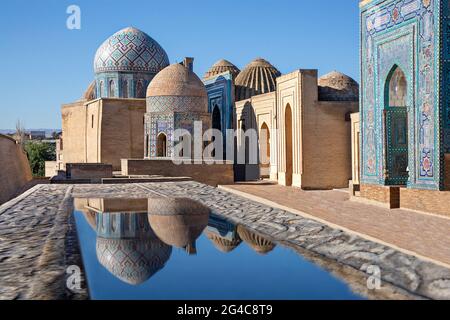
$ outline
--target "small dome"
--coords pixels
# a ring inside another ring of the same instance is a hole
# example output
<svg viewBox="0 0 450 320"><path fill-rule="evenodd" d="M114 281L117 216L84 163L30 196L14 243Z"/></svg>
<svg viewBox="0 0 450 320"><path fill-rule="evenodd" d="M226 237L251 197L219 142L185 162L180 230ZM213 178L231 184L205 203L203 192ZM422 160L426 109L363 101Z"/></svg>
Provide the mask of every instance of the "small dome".
<svg viewBox="0 0 450 320"><path fill-rule="evenodd" d="M194 245L196 240L201 234L207 226L209 219L209 209L198 202L185 198L156 198L149 199L148 212L148 219L152 229L158 237L166 244L180 248L185 248Z"/></svg>
<svg viewBox="0 0 450 320"><path fill-rule="evenodd" d="M149 85L147 91L147 97L160 96L172 96L195 97L207 97L207 92L203 83L196 74L180 64L172 64L164 69L156 75Z"/></svg>
<svg viewBox="0 0 450 320"><path fill-rule="evenodd" d="M348 76L342 73L334 71L319 78L318 82L319 88L319 100L324 101L359 101L359 85L355 80Z"/></svg>
<svg viewBox="0 0 450 320"><path fill-rule="evenodd" d="M228 71L232 74L234 80L236 78L240 72L240 71L235 65L228 61L224 59L217 61L206 73L205 72L204 78L208 78L225 72Z"/></svg>
<svg viewBox="0 0 450 320"><path fill-rule="evenodd" d="M129 27L119 31L106 40L97 51L95 56L94 65L95 73L114 72L144 72L156 74L164 68L169 65L169 60L167 54L159 44L147 34L133 27Z"/></svg>
<svg viewBox="0 0 450 320"><path fill-rule="evenodd" d="M116 277L126 283L133 285L139 285L146 281L163 268L171 256L172 248L155 238L139 239L112 239L97 237L96 252L98 261L110 272Z"/></svg>
<svg viewBox="0 0 450 320"><path fill-rule="evenodd" d="M183 112L208 113L208 101L206 88L203 83L194 72L180 64L172 64L156 75L149 85L147 91L147 112Z"/></svg>
<svg viewBox="0 0 450 320"><path fill-rule="evenodd" d="M88 101L96 99L96 81L93 81L86 90L82 97L83 100L88 100Z"/></svg>
<svg viewBox="0 0 450 320"><path fill-rule="evenodd" d="M236 101L244 100L256 95L272 92L276 90L276 78L281 75L280 71L278 70L266 60L258 58L246 66L244 70L240 72L235 81L236 89Z"/></svg>
<svg viewBox="0 0 450 320"><path fill-rule="evenodd" d="M216 248L220 251L224 253L228 253L232 251L238 247L242 241L239 237L236 238L232 240L227 239L220 236L214 233L210 232L206 232L206 236L210 239Z"/></svg>
<svg viewBox="0 0 450 320"><path fill-rule="evenodd" d="M270 252L274 249L276 245L274 243L258 234L252 232L240 225L239 224L237 231L241 239L246 243L254 250L258 253L264 255Z"/></svg>

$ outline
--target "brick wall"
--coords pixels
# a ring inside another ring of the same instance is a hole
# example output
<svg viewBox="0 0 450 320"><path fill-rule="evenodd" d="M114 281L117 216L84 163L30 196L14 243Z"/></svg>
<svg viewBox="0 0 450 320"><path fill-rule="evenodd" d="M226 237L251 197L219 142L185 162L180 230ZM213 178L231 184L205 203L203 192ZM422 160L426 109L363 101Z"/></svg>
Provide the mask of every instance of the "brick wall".
<svg viewBox="0 0 450 320"><path fill-rule="evenodd" d="M445 190L450 191L450 154L446 154L445 157L445 179L444 177Z"/></svg>
<svg viewBox="0 0 450 320"><path fill-rule="evenodd" d="M391 209L400 207L400 187L394 187L377 185L361 184L360 189L360 197L373 201L375 201L385 205Z"/></svg>
<svg viewBox="0 0 450 320"><path fill-rule="evenodd" d="M209 165L205 163L201 164L184 164L176 165L171 160L161 159L150 160L130 159L122 159L122 175L128 176L131 175L161 175L171 177L189 177L199 182L214 186L220 185L233 184L234 182L234 177L233 164L223 163L225 164L215 164Z"/></svg>
<svg viewBox="0 0 450 320"><path fill-rule="evenodd" d="M146 109L145 99L101 99L88 102L84 101L62 106L62 126L64 143L63 150L63 163L107 163L112 164L114 170L120 170L120 158L144 158L144 116Z"/></svg>
<svg viewBox="0 0 450 320"><path fill-rule="evenodd" d="M448 191L421 190L417 189L405 189L400 190L400 204L401 208L410 209L432 213L446 216L450 216L450 192Z"/></svg>
<svg viewBox="0 0 450 320"><path fill-rule="evenodd" d="M100 182L102 178L110 178L113 176L112 171L112 165L108 164L94 164L83 163L79 164L67 164L66 166L67 176L74 180L82 179L89 179L94 182Z"/></svg>

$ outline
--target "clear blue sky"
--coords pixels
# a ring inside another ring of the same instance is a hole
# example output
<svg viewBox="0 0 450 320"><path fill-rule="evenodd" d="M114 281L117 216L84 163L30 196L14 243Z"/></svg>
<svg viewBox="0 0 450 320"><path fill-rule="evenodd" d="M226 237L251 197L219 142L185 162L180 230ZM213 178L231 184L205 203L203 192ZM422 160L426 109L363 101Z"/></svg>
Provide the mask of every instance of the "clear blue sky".
<svg viewBox="0 0 450 320"><path fill-rule="evenodd" d="M44 0L36 1L15 0L2 2L0 14L0 28L3 32L0 54L1 74L0 80L1 104L0 130L14 128L17 119L21 119L27 128L60 128L60 105L79 98L93 78L93 60L96 50L105 39L123 27L133 26L143 30L160 43L168 54L171 63L181 61L184 56L195 56L195 70L200 77L216 61L222 58L228 59L242 69L248 62L257 57L262 57L268 60L284 74L299 68L310 68L319 69L319 75L338 69L359 81L358 61L359 35L358 0L192 0L188 1L174 0L155 1L151 0ZM82 14L82 30L67 30L66 25L66 8L73 3L80 6Z"/></svg>

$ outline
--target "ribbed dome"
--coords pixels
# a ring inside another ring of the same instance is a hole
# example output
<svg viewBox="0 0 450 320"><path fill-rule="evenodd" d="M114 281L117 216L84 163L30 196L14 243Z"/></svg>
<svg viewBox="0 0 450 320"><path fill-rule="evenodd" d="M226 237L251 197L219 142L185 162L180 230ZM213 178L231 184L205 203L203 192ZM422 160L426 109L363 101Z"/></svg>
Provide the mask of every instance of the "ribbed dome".
<svg viewBox="0 0 450 320"><path fill-rule="evenodd" d="M172 96L195 97L207 97L207 92L203 83L196 74L180 64L172 64L164 69L156 75L149 85L147 91L147 97L160 96Z"/></svg>
<svg viewBox="0 0 450 320"><path fill-rule="evenodd" d="M235 81L236 89L236 100L238 101L250 98L252 96L271 92L276 90L276 78L282 74L274 66L264 59L258 58L245 67L245 69L240 72Z"/></svg>
<svg viewBox="0 0 450 320"><path fill-rule="evenodd" d="M172 247L168 246L158 239L154 238L144 239L109 239L98 237L96 247L97 259L104 267L116 277L125 282L132 285L137 285L143 283L164 267L171 255Z"/></svg>
<svg viewBox="0 0 450 320"><path fill-rule="evenodd" d="M86 90L82 97L83 100L88 100L88 101L96 99L96 81L93 81Z"/></svg>
<svg viewBox="0 0 450 320"><path fill-rule="evenodd" d="M334 71L319 78L318 82L319 88L319 100L326 101L359 101L359 85L355 80L348 76L342 73Z"/></svg>
<svg viewBox="0 0 450 320"><path fill-rule="evenodd" d="M276 245L274 243L258 234L252 232L245 228L240 225L239 225L237 230L239 235L242 240L246 243L254 250L258 253L263 255L268 253L274 249Z"/></svg>
<svg viewBox="0 0 450 320"><path fill-rule="evenodd" d="M169 65L169 60L167 55L163 48L153 39L145 33L133 27L128 27L114 34L103 43L97 51L95 56L94 65L95 73L112 72L146 72L156 74L164 68Z"/></svg>
<svg viewBox="0 0 450 320"><path fill-rule="evenodd" d="M220 251L224 253L228 253L232 251L238 247L242 241L240 238L238 238L231 240L218 236L218 235L211 232L206 232L206 236L210 239L216 248Z"/></svg>
<svg viewBox="0 0 450 320"><path fill-rule="evenodd" d="M232 74L234 80L236 78L240 72L240 71L235 65L228 61L224 59L217 61L206 73L205 72L204 78L208 78L225 72L228 71Z"/></svg>

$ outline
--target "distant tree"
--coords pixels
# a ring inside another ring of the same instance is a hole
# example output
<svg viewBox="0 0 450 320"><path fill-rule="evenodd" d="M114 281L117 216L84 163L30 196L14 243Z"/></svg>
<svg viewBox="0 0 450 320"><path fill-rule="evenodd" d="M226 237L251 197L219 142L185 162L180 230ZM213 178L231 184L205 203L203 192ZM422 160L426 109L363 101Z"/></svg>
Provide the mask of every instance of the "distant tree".
<svg viewBox="0 0 450 320"><path fill-rule="evenodd" d="M31 141L28 141L25 145L25 150L27 153L32 173L34 177L45 177L45 161L56 161L56 151L55 144L51 143Z"/></svg>
<svg viewBox="0 0 450 320"><path fill-rule="evenodd" d="M53 131L52 134L52 138L56 140L57 138L58 140L61 134L61 132L55 131Z"/></svg>
<svg viewBox="0 0 450 320"><path fill-rule="evenodd" d="M25 128L21 120L20 119L16 121L16 131L14 136L16 140L19 144L23 145L23 144L25 140Z"/></svg>

